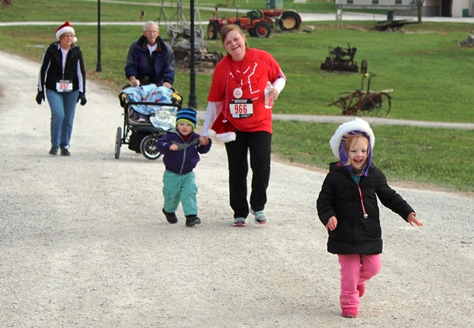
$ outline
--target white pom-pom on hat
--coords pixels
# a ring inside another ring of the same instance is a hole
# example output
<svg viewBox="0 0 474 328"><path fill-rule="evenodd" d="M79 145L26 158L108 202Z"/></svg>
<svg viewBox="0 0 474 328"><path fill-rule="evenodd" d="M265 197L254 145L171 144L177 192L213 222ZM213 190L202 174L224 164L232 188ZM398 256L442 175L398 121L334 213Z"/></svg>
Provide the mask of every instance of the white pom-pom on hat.
<svg viewBox="0 0 474 328"><path fill-rule="evenodd" d="M236 133L234 132L230 132L216 133L216 131L212 129L209 129L208 132L208 137L213 138L214 138L218 141L226 143L228 142L235 141L236 139Z"/></svg>
<svg viewBox="0 0 474 328"><path fill-rule="evenodd" d="M218 141L226 143L231 142L236 140L236 133L234 132L227 132L223 133L220 133L215 135L215 139Z"/></svg>
<svg viewBox="0 0 474 328"><path fill-rule="evenodd" d="M340 160L339 148L341 143L342 138L344 135L353 131L359 131L365 133L369 138L369 142L371 150L373 149L375 141L375 137L373 132L370 126L366 121L359 118L354 119L354 120L344 123L338 127L334 134L330 140L330 146L335 157Z"/></svg>
<svg viewBox="0 0 474 328"><path fill-rule="evenodd" d="M67 33L71 33L75 36L75 32L69 21L67 21L57 29L55 33L56 39L59 41L62 34ZM75 37L74 38L74 42L77 42L77 38Z"/></svg>

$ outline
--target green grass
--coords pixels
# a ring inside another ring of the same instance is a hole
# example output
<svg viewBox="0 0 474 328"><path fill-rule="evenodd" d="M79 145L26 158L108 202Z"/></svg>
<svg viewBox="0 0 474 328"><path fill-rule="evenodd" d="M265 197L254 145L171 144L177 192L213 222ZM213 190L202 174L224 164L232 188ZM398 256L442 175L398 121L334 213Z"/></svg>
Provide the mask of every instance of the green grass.
<svg viewBox="0 0 474 328"><path fill-rule="evenodd" d="M49 1L33 0L13 0L13 6L6 10L2 10L0 20L5 22L18 21L59 20L58 21L69 19L70 21L92 22L97 20L97 11L98 1L76 0L67 0L66 5L64 0L53 0ZM135 21L139 19L141 11L145 11L145 18L153 20L160 17L162 0L132 0L126 2L132 4L124 4L119 1L117 3L109 2L101 2L101 16L104 21ZM285 0L283 3L283 9L291 9L299 11L303 13L336 13L335 7L332 2L309 0L305 3L294 3L291 1ZM228 1L230 8L234 8L234 0L207 0L205 1L195 1L195 9L199 8L201 13L201 18L205 20L210 17L215 7L219 4L221 8L225 8ZM237 10L242 10L239 15L244 13L246 9L253 10L260 9L266 9L266 0L235 0ZM189 12L190 1L184 0L182 4L188 18ZM177 0L166 0L164 4L170 4L172 8L176 9L177 5ZM380 13L385 13L385 11L375 10L363 10L363 12ZM168 17L172 17L175 10L170 10L166 9ZM362 12L358 9L346 9L343 11ZM232 14L223 10L221 14L230 15ZM45 13L54 13L54 18L49 15L45 16Z"/></svg>
<svg viewBox="0 0 474 328"><path fill-rule="evenodd" d="M343 22L343 29L336 29L333 22L304 23L299 32L275 32L267 39L247 38L249 46L267 50L279 61L288 79L287 86L275 106L274 113L321 115L340 115L340 108L326 105L338 99L340 91L351 91L360 87L361 75L352 73L330 73L320 70L320 65L328 55L328 47L352 45L358 49L355 58L359 64L363 59L367 60L370 72L377 75L372 80L371 90L394 89L390 118L445 122L474 122L472 82L472 62L474 48L460 48L457 42L474 33L474 24L432 23L406 25L402 33L375 32L371 30L375 22ZM374 126L376 137L375 159L390 179L429 183L460 191L474 191L472 180L474 164L473 137L474 131L461 131L393 126ZM0 21L45 21L45 17L54 22L72 21L79 43L84 54L89 78L109 85L112 90L119 90L126 82L123 72L128 46L141 35L142 26L101 25L102 73L95 72L97 61L97 27L82 25L73 22L97 22L97 1L69 0L66 7L61 0L41 1L13 1L13 7L0 10ZM274 153L292 161L326 168L332 158L328 142L337 124L307 124L291 122L275 122ZM54 34L57 24L49 26L0 26L0 49L18 54L39 62L45 47L54 41ZM103 2L101 6L101 22L122 21L138 22L141 10L146 10L145 20L156 20L163 14L157 6L118 4ZM209 70L201 71L197 62L196 88L198 109L204 110L211 79ZM175 86L187 103L189 95L189 71L179 68L176 75ZM331 12L327 2L311 1L295 9L310 12ZM220 41L206 41L210 52L223 51ZM261 9L253 0L249 6L243 1L236 1L242 8ZM226 2L221 0L198 3L203 7ZM201 20L211 18L211 12L201 10ZM166 17L171 19L176 9L166 9ZM161 1L141 0L135 2L155 4ZM316 28L310 33L305 32L310 24ZM161 32L166 39L166 29L163 25ZM285 8L292 7L285 1Z"/></svg>
<svg viewBox="0 0 474 328"><path fill-rule="evenodd" d="M433 184L443 188L461 191L473 191L472 184L474 173L474 167L472 163L474 152L472 148L474 141L474 132L464 130L458 131L450 129L416 128L405 126L396 126L372 125L376 139L374 150L374 163L383 170L391 181L408 181L426 184ZM326 123L316 124L307 123L274 121L273 129L274 133L273 153L288 161L323 168L328 168L330 162L336 161L329 146L329 139L339 125Z"/></svg>

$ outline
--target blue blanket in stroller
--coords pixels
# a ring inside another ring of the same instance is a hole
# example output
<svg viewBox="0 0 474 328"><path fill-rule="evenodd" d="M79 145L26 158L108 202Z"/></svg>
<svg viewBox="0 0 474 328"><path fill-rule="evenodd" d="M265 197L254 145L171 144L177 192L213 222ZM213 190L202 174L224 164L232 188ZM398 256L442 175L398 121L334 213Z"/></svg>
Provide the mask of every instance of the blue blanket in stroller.
<svg viewBox="0 0 474 328"><path fill-rule="evenodd" d="M140 102L155 103L158 105L136 104L132 104L130 107L135 111L143 115L150 116L150 122L156 127L162 128L166 131L175 127L176 115L179 107L175 106L159 105L160 103L167 104L172 104L172 98L173 90L162 86L157 86L153 84L148 85L144 85L137 87L130 87L122 90L122 93L127 95L128 102Z"/></svg>

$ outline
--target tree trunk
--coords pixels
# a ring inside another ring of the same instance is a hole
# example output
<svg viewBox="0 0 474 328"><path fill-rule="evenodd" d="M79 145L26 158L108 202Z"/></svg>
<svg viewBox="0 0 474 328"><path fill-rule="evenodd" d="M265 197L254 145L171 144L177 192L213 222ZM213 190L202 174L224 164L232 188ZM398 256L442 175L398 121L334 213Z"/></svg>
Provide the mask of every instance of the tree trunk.
<svg viewBox="0 0 474 328"><path fill-rule="evenodd" d="M412 0L412 4L416 5L417 7L418 19L418 23L422 24L422 13L423 5L425 1L426 0Z"/></svg>
<svg viewBox="0 0 474 328"><path fill-rule="evenodd" d="M418 23L420 23L421 25L422 21L422 11L423 3L419 4L418 5L418 12L417 10L418 16Z"/></svg>

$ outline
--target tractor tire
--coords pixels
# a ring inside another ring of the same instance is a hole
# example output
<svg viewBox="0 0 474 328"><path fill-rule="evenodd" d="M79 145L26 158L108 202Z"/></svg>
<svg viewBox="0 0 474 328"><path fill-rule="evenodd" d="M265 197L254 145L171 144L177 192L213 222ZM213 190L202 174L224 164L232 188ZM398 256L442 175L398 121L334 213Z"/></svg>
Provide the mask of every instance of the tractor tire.
<svg viewBox="0 0 474 328"><path fill-rule="evenodd" d="M189 69L191 66L190 61L191 63L191 52L187 51L182 60L182 67L185 69Z"/></svg>
<svg viewBox="0 0 474 328"><path fill-rule="evenodd" d="M209 40L213 40L217 39L218 35L218 23L214 21L210 21L207 28L207 37Z"/></svg>
<svg viewBox="0 0 474 328"><path fill-rule="evenodd" d="M367 60L364 59L361 64L361 68L360 69L362 74L366 74L368 70L368 65Z"/></svg>
<svg viewBox="0 0 474 328"><path fill-rule="evenodd" d="M335 63L333 58L331 57L326 57L325 66L325 70L330 71L328 72L333 72L335 68Z"/></svg>
<svg viewBox="0 0 474 328"><path fill-rule="evenodd" d="M213 67L215 67L219 61L223 58L223 54L220 52L214 52L212 57Z"/></svg>
<svg viewBox="0 0 474 328"><path fill-rule="evenodd" d="M269 25L265 22L261 21L262 22L257 23L254 28L253 31L256 37L260 37L261 38L265 37L269 37L271 33L271 29Z"/></svg>
<svg viewBox="0 0 474 328"><path fill-rule="evenodd" d="M284 11L281 16L278 22L280 29L284 31L292 30L296 30L300 28L302 22L301 19L300 15L296 12L292 11Z"/></svg>

